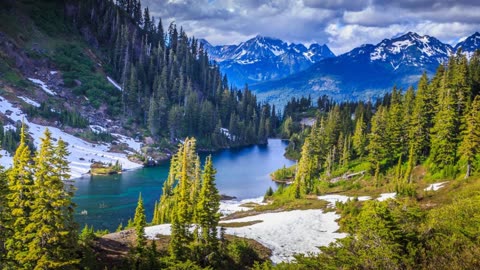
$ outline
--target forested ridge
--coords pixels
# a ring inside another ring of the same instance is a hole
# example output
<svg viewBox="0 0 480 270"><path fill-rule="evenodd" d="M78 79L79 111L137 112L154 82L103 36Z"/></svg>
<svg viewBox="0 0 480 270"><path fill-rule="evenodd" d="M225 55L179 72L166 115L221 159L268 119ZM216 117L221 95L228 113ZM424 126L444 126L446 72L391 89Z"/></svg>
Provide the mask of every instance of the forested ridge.
<svg viewBox="0 0 480 270"><path fill-rule="evenodd" d="M211 150L266 142L268 136L273 136L279 122L277 110L268 104L260 104L246 85L244 90L230 87L226 76L222 76L216 63L210 61L207 53L195 37L189 37L185 31L174 24L163 26L161 19L151 16L148 7L142 8L140 1L78 0L53 1L45 0L37 1L23 0L2 3L0 16L7 22L0 26L3 36L5 51L0 62L0 70L4 75L2 81L6 85L31 94L32 83L25 78L39 76L44 81L54 76L48 70L58 72L61 79L49 82L60 88L61 95L40 98L40 109L26 103L26 112L33 117L41 117L56 125L78 129L88 129L88 124L105 125L111 120L119 128L114 132L141 138L151 137L154 141L153 148L162 151L166 149L173 151L178 142L189 136L195 136L200 149ZM86 139L97 141L108 139L108 134L87 134L89 130L78 132ZM72 107L62 105L63 99L68 99ZM36 65L29 68L25 63ZM107 123L99 119L108 118Z"/></svg>
<svg viewBox="0 0 480 270"><path fill-rule="evenodd" d="M111 75L118 81L123 90L112 112L121 117L127 123L135 124L147 128L150 135L159 138L168 138L172 140L189 136L195 136L200 146L213 149L222 147L243 145L264 142L268 136L273 135L277 122L275 109L267 104L259 105L254 95L246 88L241 90L229 88L227 77L222 76L217 65L209 61L207 53L197 39L188 37L184 30L172 23L165 30L161 20L150 16L148 8L142 9L140 1L129 0L113 2L106 0L90 0L88 1L66 1L66 18L73 23L90 43L102 49L105 60L109 66Z"/></svg>

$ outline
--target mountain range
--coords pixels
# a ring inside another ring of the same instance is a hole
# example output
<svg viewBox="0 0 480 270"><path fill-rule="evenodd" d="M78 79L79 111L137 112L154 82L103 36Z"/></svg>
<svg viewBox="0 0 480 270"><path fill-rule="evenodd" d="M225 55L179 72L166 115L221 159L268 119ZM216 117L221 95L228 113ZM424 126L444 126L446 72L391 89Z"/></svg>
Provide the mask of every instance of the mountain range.
<svg viewBox="0 0 480 270"><path fill-rule="evenodd" d="M220 67L221 71L226 74L231 84L238 87L242 87L246 84L253 84L266 81L280 79L306 69L315 63L327 58L336 57L326 45L312 44L307 48L304 44L289 44L279 39L261 36L257 36L247 41L236 45L224 45L214 46L204 39L200 40L209 55L210 59L216 61Z"/></svg>
<svg viewBox="0 0 480 270"><path fill-rule="evenodd" d="M415 85L423 72L432 75L440 64L446 63L449 57L461 48L463 53L470 59L475 51L480 48L480 34L476 32L455 46L446 44L431 36L409 32L399 36L383 40L377 44L365 44L339 56L334 56L326 45L312 44L308 50L304 45L288 44L277 39L257 37L237 46L212 46L205 43L205 47L213 60L217 61L221 69L235 84L248 83L251 89L256 93L260 100L271 102L281 105L291 98L310 95L314 98L324 95L328 95L337 100L348 100L367 99L381 95L391 90L394 85L405 89L409 86ZM284 65L265 65L260 63L279 63ZM290 57L296 61L280 61ZM296 47L305 49L296 53Z"/></svg>

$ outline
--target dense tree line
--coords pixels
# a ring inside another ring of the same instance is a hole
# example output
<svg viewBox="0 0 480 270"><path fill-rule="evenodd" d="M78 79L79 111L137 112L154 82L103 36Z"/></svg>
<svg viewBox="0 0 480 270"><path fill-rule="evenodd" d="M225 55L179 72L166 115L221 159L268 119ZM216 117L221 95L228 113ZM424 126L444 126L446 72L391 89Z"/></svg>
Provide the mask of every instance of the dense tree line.
<svg viewBox="0 0 480 270"><path fill-rule="evenodd" d="M322 179L330 179L335 172L347 170L351 161L366 160L370 165L369 171L377 185L381 185L381 174L396 166L399 170L394 179L397 183L397 193L408 193L412 190L411 183L411 174L414 167L422 162L426 165L432 178L453 178L461 171L467 178L473 170L478 170L479 134L480 127L479 121L480 98L479 94L480 52L475 53L469 63L463 53L459 52L452 56L447 65L439 67L434 77L430 81L424 73L419 81L417 92L412 87L403 92L396 88L389 94L373 103L369 102L352 102L328 105L328 109L318 110L315 124L311 128L292 135L294 141L304 141L294 183L297 197L317 192L316 187ZM287 118L283 125L288 122L292 120Z"/></svg>
<svg viewBox="0 0 480 270"><path fill-rule="evenodd" d="M227 78L222 76L217 65L211 63L205 50L194 37L190 38L172 22L165 31L162 21L150 16L148 8L142 9L140 1L125 0L114 3L108 0L89 0L87 1L66 1L66 13L68 17L92 45L100 47L110 70L110 75L118 81L122 89L118 94L121 100L119 114L126 124L136 124L146 129L151 136L168 138L172 141L189 136L196 136L201 147L213 148L266 142L266 138L272 135L278 121L276 115L275 109L267 104L262 105L258 104L255 96L246 88L241 91L229 88Z"/></svg>

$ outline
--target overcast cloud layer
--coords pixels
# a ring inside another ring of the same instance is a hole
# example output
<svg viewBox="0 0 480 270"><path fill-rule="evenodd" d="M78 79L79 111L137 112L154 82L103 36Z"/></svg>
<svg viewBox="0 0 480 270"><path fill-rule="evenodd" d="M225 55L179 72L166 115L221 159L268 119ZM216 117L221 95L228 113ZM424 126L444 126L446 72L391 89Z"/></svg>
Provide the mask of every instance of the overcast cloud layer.
<svg viewBox="0 0 480 270"><path fill-rule="evenodd" d="M480 30L480 0L391 0L261 0L142 0L142 6L149 6L152 15L162 18L165 29L172 20L184 28L189 35L206 39L214 45L236 44L257 35L276 37L288 42L303 43L326 43L337 55L348 51L362 44L369 43L376 44L382 40L411 31L434 36L444 42L454 44L459 40Z"/></svg>

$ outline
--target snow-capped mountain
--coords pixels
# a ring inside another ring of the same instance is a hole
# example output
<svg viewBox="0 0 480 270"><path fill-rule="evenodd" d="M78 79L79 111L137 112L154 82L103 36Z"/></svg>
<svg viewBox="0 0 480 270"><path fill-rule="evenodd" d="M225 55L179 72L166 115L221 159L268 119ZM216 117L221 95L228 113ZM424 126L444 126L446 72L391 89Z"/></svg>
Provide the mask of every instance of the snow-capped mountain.
<svg viewBox="0 0 480 270"><path fill-rule="evenodd" d="M432 75L440 64L445 63L451 55L455 54L455 49L462 47L467 56L472 55L475 49L480 49L480 34L476 33L454 47L446 44L431 36L423 36L410 32L403 35L389 39L385 39L376 45L370 44L365 44L337 57L322 60L314 64L306 70L280 80L266 82L251 86L259 98L270 102L279 103L283 100L290 99L291 96L302 96L311 95L317 97L324 95L329 95L339 100L352 99L367 99L374 96L378 96L390 90L395 85L405 89L409 86L415 85L423 72Z"/></svg>
<svg viewBox="0 0 480 270"><path fill-rule="evenodd" d="M326 45L312 44L308 48L301 44L290 44L278 39L260 36L257 36L247 41L236 45L213 46L205 40L200 41L209 54L210 58L218 63L222 72L227 74L230 83L237 86L242 86L246 83L251 84L276 79L280 79L295 73L306 69L315 63L326 58L335 56Z"/></svg>
<svg viewBox="0 0 480 270"><path fill-rule="evenodd" d="M446 62L449 56L453 54L454 50L450 45L443 43L437 39L426 35L422 36L412 32L410 32L401 36L390 39L385 39L376 45L367 44L353 50L339 57L348 58L366 57L371 62L377 62L389 65L394 71L400 68L407 68L418 67L428 69L432 67L437 68L438 64Z"/></svg>
<svg viewBox="0 0 480 270"><path fill-rule="evenodd" d="M466 54L467 58L470 59L473 55L474 52L480 48L480 34L479 32L475 32L475 33L467 38L463 41L459 43L455 46L455 51L456 51L461 48L463 53Z"/></svg>

